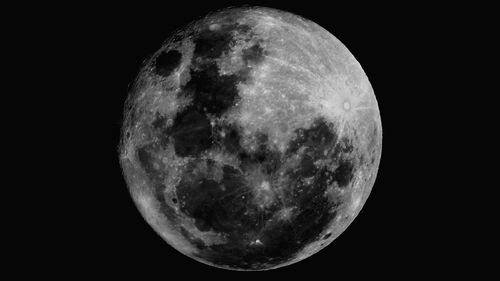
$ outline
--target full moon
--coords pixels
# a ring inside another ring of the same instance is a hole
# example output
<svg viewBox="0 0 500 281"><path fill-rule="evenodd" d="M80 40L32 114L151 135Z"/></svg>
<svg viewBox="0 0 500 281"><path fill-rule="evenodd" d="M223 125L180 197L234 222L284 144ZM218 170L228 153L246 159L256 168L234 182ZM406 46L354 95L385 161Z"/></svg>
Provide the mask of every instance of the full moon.
<svg viewBox="0 0 500 281"><path fill-rule="evenodd" d="M195 260L211 266L232 270L268 270L292 264L308 257L327 246L341 234L359 213L374 184L381 157L382 130L378 105L370 83L360 64L343 44L325 29L311 21L291 13L263 7L228 8L212 13L173 33L142 66L125 103L123 124L119 155L124 176L131 194L145 220L172 247Z"/></svg>

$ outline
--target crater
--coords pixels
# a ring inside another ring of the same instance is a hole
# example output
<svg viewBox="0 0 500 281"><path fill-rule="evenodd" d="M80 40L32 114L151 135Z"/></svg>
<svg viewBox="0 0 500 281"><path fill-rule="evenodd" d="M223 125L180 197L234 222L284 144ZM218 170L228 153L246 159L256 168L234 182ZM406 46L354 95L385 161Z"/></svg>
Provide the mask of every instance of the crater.
<svg viewBox="0 0 500 281"><path fill-rule="evenodd" d="M343 106L344 110L349 111L351 108L351 104L350 102L346 100L345 102L344 100Z"/></svg>
<svg viewBox="0 0 500 281"><path fill-rule="evenodd" d="M170 76L175 69L179 66L182 60L182 55L179 51L175 50L171 50L166 52L161 52L155 60L155 73L161 76L166 77Z"/></svg>

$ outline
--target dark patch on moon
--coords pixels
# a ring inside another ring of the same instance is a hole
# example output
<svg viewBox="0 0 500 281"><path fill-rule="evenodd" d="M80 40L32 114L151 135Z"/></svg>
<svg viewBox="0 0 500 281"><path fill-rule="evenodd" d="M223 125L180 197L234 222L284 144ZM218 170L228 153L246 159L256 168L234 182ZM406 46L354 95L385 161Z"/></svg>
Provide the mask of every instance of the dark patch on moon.
<svg viewBox="0 0 500 281"><path fill-rule="evenodd" d="M223 168L223 177L219 182L210 178L211 174L196 174L189 170L176 188L179 198L182 202L181 209L186 215L195 218L195 224L200 231L206 231L213 230L216 232L229 232L236 231L240 221L245 219L245 212L250 205L241 198L241 193L244 193L246 188L241 172L230 166L225 165ZM204 165L213 165L213 163L208 162Z"/></svg>
<svg viewBox="0 0 500 281"><path fill-rule="evenodd" d="M179 51L175 50L171 50L169 51L160 53L155 60L155 70L154 68L155 73L159 75L164 77L168 77L180 64L182 60L182 55Z"/></svg>
<svg viewBox="0 0 500 281"><path fill-rule="evenodd" d="M211 246L201 252L199 256L217 265L229 266L241 269L260 269L258 264L266 264L267 267L280 264L291 259L306 245L316 240L332 219L336 216L336 212L330 213L331 209L331 203L323 196L324 188L318 186L314 186L312 191L302 198L296 198L300 211L296 218L291 221L279 221L264 227L260 225L252 230L259 232L259 240L263 244L255 245L251 245L247 243L242 243L245 239L244 233L240 233L236 232L231 234L229 243ZM258 212L255 216L259 216Z"/></svg>
<svg viewBox="0 0 500 281"><path fill-rule="evenodd" d="M182 206L181 210L187 215L195 219L195 224L200 231L213 231L227 234L230 242L223 244L204 247L199 257L218 265L230 266L242 269L252 269L257 264L278 264L288 260L307 244L316 241L336 215L335 209L342 202L333 202L323 195L327 188L335 180L342 186L349 177L349 170L341 168L339 172L333 172L324 167L315 166L314 161L322 159L304 155L298 168L286 170L286 175L289 179L287 197L282 199L297 208L297 215L290 221L277 221L270 224L266 224L280 208L280 204L276 202L262 210L253 201L251 190L240 171L230 166L223 166L223 178L219 181L212 179L210 174L200 174L195 168L200 163L193 163L176 189ZM238 154L242 162L240 169L244 171L251 166L259 166L269 175L276 173L287 156L272 151L265 145L268 140L266 135L259 135L259 150L250 153L244 150L239 143L240 131L228 125L218 127L219 131L224 129L230 141L225 142L223 137L218 143L224 149ZM300 129L300 133L294 142L313 155L325 155L315 152L328 146L333 147L337 138L324 120L317 120L316 125L308 129ZM250 245L247 237L248 233L257 233L262 245ZM312 184L301 180L313 176ZM206 166L215 165L207 161ZM266 169L267 164L273 168Z"/></svg>
<svg viewBox="0 0 500 281"><path fill-rule="evenodd" d="M287 153L289 155L296 153L300 147L304 146L309 147L316 145L316 151L320 154L324 153L321 148L327 148L326 145L330 145L337 141L337 137L329 126L327 121L323 118L317 118L313 123L309 129L300 128L295 131L297 137L291 141L288 148Z"/></svg>
<svg viewBox="0 0 500 281"><path fill-rule="evenodd" d="M163 179L164 173L161 168L158 169L154 166L161 167L162 163L158 161L151 154L156 152L156 148L154 144L149 144L143 146L136 149L136 156L138 161L149 178L155 181L160 181Z"/></svg>
<svg viewBox="0 0 500 281"><path fill-rule="evenodd" d="M192 102L175 117L173 126L164 130L162 138L167 145L169 136L173 138L176 155L181 157L196 156L210 148L217 137L213 133L212 126L209 120L211 116L219 117L225 113L239 101L238 88L238 83L245 83L248 78L249 67L244 67L235 74L222 75L216 60L231 48L235 33L246 34L250 32L250 27L238 24L227 24L216 30L206 29L199 33L193 39L195 46L192 62L193 66L190 70L190 79L182 88L178 95L189 98ZM252 47L247 52L247 61L259 62L263 53L260 47ZM157 116L152 125L156 129L164 127L166 120L161 116Z"/></svg>
<svg viewBox="0 0 500 281"><path fill-rule="evenodd" d="M279 152L269 149L268 144L268 136L265 134L257 133L257 146L256 150L250 153L246 151L240 147L237 154L242 163L241 164L243 169L249 168L255 165L259 165L265 173L270 174L276 173L280 166L280 162L283 160L282 156Z"/></svg>
<svg viewBox="0 0 500 281"><path fill-rule="evenodd" d="M259 63L263 61L265 54L264 55L264 50L260 44L255 44L249 48L243 50L242 53L242 57L243 61L247 64L255 63Z"/></svg>
<svg viewBox="0 0 500 281"><path fill-rule="evenodd" d="M338 137L328 122L319 117L309 129L297 129L295 138L291 142L290 149L283 154L269 149L267 134L257 134L258 150L247 152L241 145L241 130L233 124L220 123L212 128L205 114L187 110L177 116L176 121L170 132L177 145L175 149L178 156L194 155L204 150L217 147L239 157L241 164L238 168L226 165L217 168L215 161L195 158L189 162L179 184L175 187L178 204L182 213L194 219L194 225L201 231L211 231L224 234L228 239L227 243L215 245L206 245L199 239L195 241L187 232L182 234L200 250L198 257L217 265L226 266L242 269L258 269L259 265L277 265L289 260L309 243L326 238L320 236L337 214L336 208L343 202L332 200L325 196L326 189L335 181L339 187L344 187L352 180L354 169L353 163L345 159L342 155L351 149L346 141L337 142ZM299 151L303 151L298 166L285 168L286 190L269 205L263 208L254 201L255 197L243 173L251 167L259 167L263 172L271 177L275 177L279 169L283 170L286 159ZM145 148L138 150L139 161L145 170L154 171L148 175L154 178L157 172L150 162L151 158ZM283 207L282 203L294 208L294 215L288 220L273 220L273 216ZM315 161L339 158L338 167L333 171L325 166L316 166ZM161 196L157 196L163 211L171 213L166 215L172 217L172 210ZM253 232L261 244L252 244L248 234ZM214 178L215 169L221 169L219 178ZM156 193L161 195L163 186L159 185ZM326 150L332 151L334 155L322 153ZM304 181L307 177L313 180Z"/></svg>
<svg viewBox="0 0 500 281"><path fill-rule="evenodd" d="M176 116L173 126L166 130L166 134L172 136L174 140L174 146L176 155L181 157L192 156L196 156L210 147L212 143L211 137L212 135L212 131L211 124L207 116L195 110L186 110Z"/></svg>
<svg viewBox="0 0 500 281"><path fill-rule="evenodd" d="M340 161L339 165L332 176L332 180L338 183L339 187L344 187L351 182L352 179L354 175L353 172L354 168L354 164L352 162L345 159L340 160Z"/></svg>
<svg viewBox="0 0 500 281"><path fill-rule="evenodd" d="M241 141L241 137L239 133L241 129L235 125L229 124L220 124L216 129L217 134L215 134L217 144L222 148L223 148L228 152L234 154L241 150L241 146L240 141ZM221 136L224 135L224 137Z"/></svg>
<svg viewBox="0 0 500 281"><path fill-rule="evenodd" d="M236 32L244 34L249 32L252 29L247 25L231 22L229 23L220 23L220 28L213 30L207 28L200 32L193 40L195 44L194 56L203 59L214 59L219 57L230 49L230 43L235 40L234 35Z"/></svg>
<svg viewBox="0 0 500 281"><path fill-rule="evenodd" d="M219 116L226 112L231 107L235 104L238 99L238 94L237 83L243 80L237 75L220 75L218 65L214 62L202 64L201 69L193 70L191 72L191 80L185 85L183 94L193 97L192 106L187 110L195 110L199 112L203 112Z"/></svg>
<svg viewBox="0 0 500 281"><path fill-rule="evenodd" d="M151 126L155 129L165 129L167 118L159 113L160 112L156 112L155 117L155 118L151 124Z"/></svg>

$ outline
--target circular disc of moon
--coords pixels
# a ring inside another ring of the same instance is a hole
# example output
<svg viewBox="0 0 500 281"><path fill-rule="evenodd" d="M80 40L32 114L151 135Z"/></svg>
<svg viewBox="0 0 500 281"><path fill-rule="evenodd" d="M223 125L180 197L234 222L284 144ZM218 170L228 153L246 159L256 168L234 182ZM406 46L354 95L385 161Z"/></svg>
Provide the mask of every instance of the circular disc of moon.
<svg viewBox="0 0 500 281"><path fill-rule="evenodd" d="M262 7L247 7L221 10L192 23L171 35L155 54L146 60L138 75L126 101L120 149L120 160L129 190L146 221L170 245L181 253L205 264L232 270L266 270L289 265L308 257L326 246L342 233L358 214L373 187L381 156L382 132L379 110L373 90L363 69L346 47L328 31L311 21L290 13Z"/></svg>

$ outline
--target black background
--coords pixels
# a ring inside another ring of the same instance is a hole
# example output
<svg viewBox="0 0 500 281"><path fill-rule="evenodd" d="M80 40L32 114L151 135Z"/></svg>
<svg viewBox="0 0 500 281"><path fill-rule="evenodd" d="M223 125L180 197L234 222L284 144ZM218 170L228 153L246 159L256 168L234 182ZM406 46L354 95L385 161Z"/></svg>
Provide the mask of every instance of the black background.
<svg viewBox="0 0 500 281"><path fill-rule="evenodd" d="M430 5L382 5L366 6L362 4L343 6L337 3L249 3L285 10L312 20L329 31L345 45L360 63L374 88L382 119L383 135L382 159L373 191L359 215L346 231L327 247L316 254L296 264L267 272L240 273L214 268L195 261L181 254L165 243L142 218L128 192L118 160L118 146L124 101L143 61L159 48L171 32L217 9L238 4L234 3L177 3L159 5L81 6L54 7L58 16L47 22L57 38L41 36L40 42L56 41L46 53L60 58L58 77L65 96L52 97L53 103L60 104L57 114L50 115L58 125L56 131L62 136L56 150L65 154L65 160L58 163L60 178L58 197L63 197L51 214L58 231L49 231L47 246L57 258L49 261L44 270L120 278L190 278L196 275L202 278L292 278L300 276L307 278L425 277L432 273L447 274L449 266L442 262L455 259L464 249L454 246L454 237L447 232L457 213L450 214L442 200L441 194L452 188L443 175L453 172L442 163L451 161L450 138L454 138L457 119L443 110L443 102L453 95L446 86L449 78L441 74L453 57L449 45L442 43L456 38L455 29L465 28L455 21L456 14L452 7L440 8Z"/></svg>

